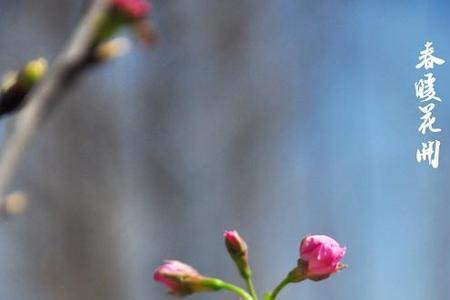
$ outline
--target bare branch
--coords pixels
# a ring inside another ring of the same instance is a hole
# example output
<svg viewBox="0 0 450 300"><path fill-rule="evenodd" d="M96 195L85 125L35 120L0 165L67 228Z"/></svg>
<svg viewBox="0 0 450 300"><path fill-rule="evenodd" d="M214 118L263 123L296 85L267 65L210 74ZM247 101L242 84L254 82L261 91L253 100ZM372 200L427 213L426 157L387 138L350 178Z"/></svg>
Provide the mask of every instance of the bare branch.
<svg viewBox="0 0 450 300"><path fill-rule="evenodd" d="M13 130L7 139L0 155L0 207L4 204L5 194L9 184L14 175L24 151L30 142L46 115L57 102L61 100L58 96L67 88L69 82L76 78L79 74L79 70L89 52L95 38L96 26L99 18L106 8L107 0L94 0L89 10L86 15L81 21L76 31L62 52L57 58L48 75L31 92L27 97L26 105L17 116L15 122Z"/></svg>

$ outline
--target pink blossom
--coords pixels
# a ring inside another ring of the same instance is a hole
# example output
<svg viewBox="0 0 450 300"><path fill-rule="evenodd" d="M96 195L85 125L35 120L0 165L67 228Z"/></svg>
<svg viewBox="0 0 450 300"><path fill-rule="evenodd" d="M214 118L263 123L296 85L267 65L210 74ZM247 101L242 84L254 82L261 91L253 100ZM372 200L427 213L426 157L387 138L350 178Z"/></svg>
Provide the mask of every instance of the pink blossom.
<svg viewBox="0 0 450 300"><path fill-rule="evenodd" d="M305 273L307 277L312 279L326 277L346 267L345 266L339 262L344 256L346 252L346 248L339 245L339 243L330 237L323 235L310 235L303 239L300 246L300 261L304 263L306 267Z"/></svg>
<svg viewBox="0 0 450 300"><path fill-rule="evenodd" d="M150 14L151 8L151 4L146 0L112 0L112 5L125 13L134 19L140 19L144 18Z"/></svg>
<svg viewBox="0 0 450 300"><path fill-rule="evenodd" d="M178 295L187 295L193 292L193 291L189 283L203 277L195 269L188 265L178 261L174 260L166 260L165 263L156 269L154 275L154 280L162 283L168 287L171 294Z"/></svg>

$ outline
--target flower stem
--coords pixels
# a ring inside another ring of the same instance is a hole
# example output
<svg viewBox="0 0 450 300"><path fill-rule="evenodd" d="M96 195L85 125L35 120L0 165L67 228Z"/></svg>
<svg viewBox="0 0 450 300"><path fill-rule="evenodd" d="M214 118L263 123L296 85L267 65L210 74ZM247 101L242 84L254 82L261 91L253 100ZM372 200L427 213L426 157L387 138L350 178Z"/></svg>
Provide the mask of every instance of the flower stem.
<svg viewBox="0 0 450 300"><path fill-rule="evenodd" d="M247 287L247 288L251 295L254 300L258 300L257 294L255 289L253 283L251 276L248 276L245 280Z"/></svg>
<svg viewBox="0 0 450 300"><path fill-rule="evenodd" d="M275 300L278 294L285 286L291 282L289 276L282 281L280 283L270 294L267 299L270 300Z"/></svg>
<svg viewBox="0 0 450 300"><path fill-rule="evenodd" d="M241 298L245 300L253 300L252 296L249 294L243 289L239 287L229 283L223 282L222 286L221 287L237 295Z"/></svg>

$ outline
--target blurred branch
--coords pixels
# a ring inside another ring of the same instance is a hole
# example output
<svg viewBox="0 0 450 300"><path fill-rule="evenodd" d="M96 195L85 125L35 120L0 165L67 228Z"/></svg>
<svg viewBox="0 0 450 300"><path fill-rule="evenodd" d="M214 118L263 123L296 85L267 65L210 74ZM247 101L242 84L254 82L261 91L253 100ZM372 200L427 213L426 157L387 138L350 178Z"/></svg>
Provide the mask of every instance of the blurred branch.
<svg viewBox="0 0 450 300"><path fill-rule="evenodd" d="M0 155L0 207L4 206L6 202L5 198L6 190L10 182L14 175L24 151L27 147L46 115L57 102L60 101L59 95L66 90L69 85L77 78L81 70L85 68L86 60L90 53L96 37L96 26L99 18L106 8L107 1L103 0L94 0L86 15L81 21L77 29L59 56L57 57L53 66L49 71L48 75L27 95L26 105L19 113L16 118L14 126L11 133L7 138Z"/></svg>

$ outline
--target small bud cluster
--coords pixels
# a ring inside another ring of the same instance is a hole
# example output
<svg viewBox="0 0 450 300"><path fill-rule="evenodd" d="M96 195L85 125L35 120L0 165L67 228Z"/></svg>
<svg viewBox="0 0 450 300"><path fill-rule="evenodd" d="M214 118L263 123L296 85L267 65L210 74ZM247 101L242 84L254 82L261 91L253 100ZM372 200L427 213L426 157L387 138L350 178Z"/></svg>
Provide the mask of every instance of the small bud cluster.
<svg viewBox="0 0 450 300"><path fill-rule="evenodd" d="M162 283L168 287L170 294L178 296L186 296L197 292L214 291L225 289L237 294L241 298L247 300L257 300L257 294L253 287L251 276L251 270L248 257L248 248L246 243L236 231L226 231L224 234L225 246L231 258L238 269L240 274L247 284L247 291L237 286L222 281L222 280L203 276L190 266L175 260L166 261L163 265L157 268L154 275L154 279ZM340 262L346 252L346 248L341 246L333 238L323 235L309 235L302 239L300 246L300 256L296 267L288 273L287 277L271 292L265 294L264 300L274 300L282 288L289 283L299 282L308 279L315 281L326 279L331 275L347 267Z"/></svg>

